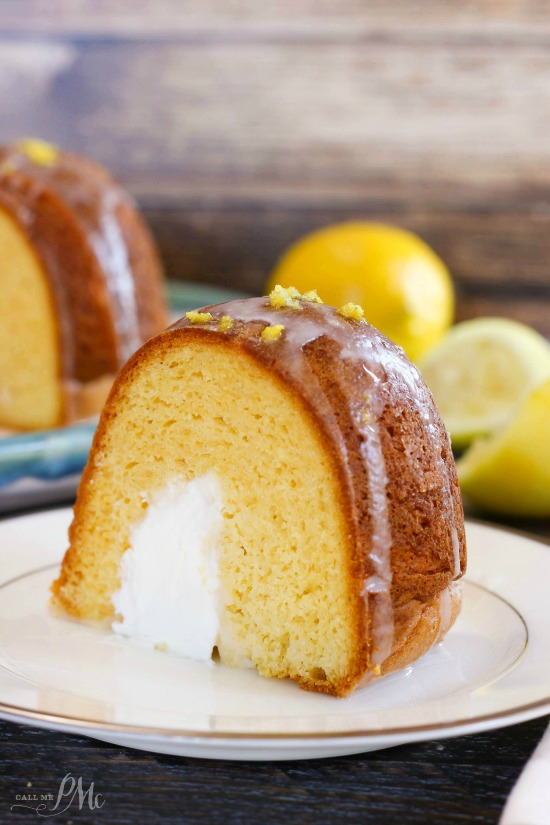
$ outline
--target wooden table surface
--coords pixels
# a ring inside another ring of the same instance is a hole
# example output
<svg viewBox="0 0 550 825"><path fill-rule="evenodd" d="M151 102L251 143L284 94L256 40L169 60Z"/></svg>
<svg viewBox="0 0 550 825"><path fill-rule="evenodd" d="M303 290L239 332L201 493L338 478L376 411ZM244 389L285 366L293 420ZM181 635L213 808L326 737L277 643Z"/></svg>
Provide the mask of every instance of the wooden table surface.
<svg viewBox="0 0 550 825"><path fill-rule="evenodd" d="M10 811L18 793L56 793L65 774L82 777L84 789L94 782L94 792L101 794L104 806L93 813L73 805L66 816L75 823L108 823L114 825L137 823L167 823L213 825L231 823L278 825L285 823L371 823L375 825L466 825L496 825L507 796L548 723L548 717L492 732L426 743L402 746L371 753L320 760L277 762L235 762L174 757L121 748L82 737L51 732L0 722L0 823L36 822L39 818L31 812Z"/></svg>

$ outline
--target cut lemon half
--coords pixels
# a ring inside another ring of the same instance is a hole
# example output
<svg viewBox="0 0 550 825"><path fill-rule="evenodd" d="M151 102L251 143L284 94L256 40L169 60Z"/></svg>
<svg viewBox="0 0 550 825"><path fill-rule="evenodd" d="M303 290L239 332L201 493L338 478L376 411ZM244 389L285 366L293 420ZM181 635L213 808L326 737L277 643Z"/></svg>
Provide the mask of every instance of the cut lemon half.
<svg viewBox="0 0 550 825"><path fill-rule="evenodd" d="M433 394L451 437L454 448L464 448L477 438L488 436L509 422L515 410L531 389L550 375L550 344L538 333L524 324L508 319L486 317L464 322L453 327L439 344L429 352L420 365L422 373Z"/></svg>
<svg viewBox="0 0 550 825"><path fill-rule="evenodd" d="M545 518L550 516L550 378L532 391L519 407L512 421L499 433L488 439L483 439L473 445L457 464L457 470L462 491L468 500L477 507L489 511L508 515Z"/></svg>

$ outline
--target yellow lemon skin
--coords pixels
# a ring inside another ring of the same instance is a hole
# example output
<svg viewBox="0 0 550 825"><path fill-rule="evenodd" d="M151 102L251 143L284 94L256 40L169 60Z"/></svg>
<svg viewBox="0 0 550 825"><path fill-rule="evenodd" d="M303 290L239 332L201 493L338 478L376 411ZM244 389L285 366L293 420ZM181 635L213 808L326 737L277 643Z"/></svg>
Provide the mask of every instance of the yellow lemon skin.
<svg viewBox="0 0 550 825"><path fill-rule="evenodd" d="M472 504L485 511L512 516L543 518L550 517L550 380L545 380L524 400L510 424L500 433L489 439L476 442L457 464L458 477L463 493Z"/></svg>
<svg viewBox="0 0 550 825"><path fill-rule="evenodd" d="M294 286L301 292L315 288L325 303L338 307L351 302L364 307L366 320L403 348L412 360L417 361L440 340L452 322L454 314L454 293L451 277L445 265L426 243L413 233L394 226L365 222L350 222L330 226L307 235L290 247L277 264L267 284L268 292L278 283L285 287Z"/></svg>

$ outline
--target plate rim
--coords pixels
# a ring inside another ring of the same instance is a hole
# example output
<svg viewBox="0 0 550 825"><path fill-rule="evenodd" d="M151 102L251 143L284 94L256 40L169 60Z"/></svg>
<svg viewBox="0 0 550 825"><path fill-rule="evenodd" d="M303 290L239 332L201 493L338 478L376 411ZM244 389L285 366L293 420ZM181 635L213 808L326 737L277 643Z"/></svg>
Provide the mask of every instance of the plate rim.
<svg viewBox="0 0 550 825"><path fill-rule="evenodd" d="M482 714L466 719L379 729L358 729L350 731L299 731L267 732L241 731L187 730L183 728L164 728L81 718L75 716L36 710L0 701L0 719L25 724L37 724L41 727L53 730L86 734L100 733L153 740L168 740L174 742L197 741L228 743L297 743L305 741L357 742L361 740L371 742L378 740L400 742L423 738L427 733L432 738L466 734L515 724L543 716L550 712L550 688L548 695L538 700L506 709ZM468 516L465 521L495 532L509 533L543 546L550 547L550 539L532 534L527 531ZM525 625L529 637L529 627L520 611L504 597L472 579L470 584L480 588L503 601L516 612ZM27 570L3 582L2 586L8 585L36 572L56 566L59 562L53 562ZM51 508L39 512L15 517L4 521L36 519L44 514L73 508Z"/></svg>

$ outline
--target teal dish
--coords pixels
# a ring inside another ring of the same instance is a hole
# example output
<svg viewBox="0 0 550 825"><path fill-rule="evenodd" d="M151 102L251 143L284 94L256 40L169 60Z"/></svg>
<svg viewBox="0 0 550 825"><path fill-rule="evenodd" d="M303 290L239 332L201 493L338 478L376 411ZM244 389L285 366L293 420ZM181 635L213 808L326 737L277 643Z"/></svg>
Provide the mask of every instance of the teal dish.
<svg viewBox="0 0 550 825"><path fill-rule="evenodd" d="M241 292L227 288L200 284L169 281L167 288L169 302L174 315L181 315L188 311L213 304L243 298L250 297L250 293Z"/></svg>
<svg viewBox="0 0 550 825"><path fill-rule="evenodd" d="M96 426L96 422L86 424L70 426L58 429L10 436L0 440L0 491L6 486L23 477L33 477L45 480L57 479L63 476L81 472L86 463Z"/></svg>

